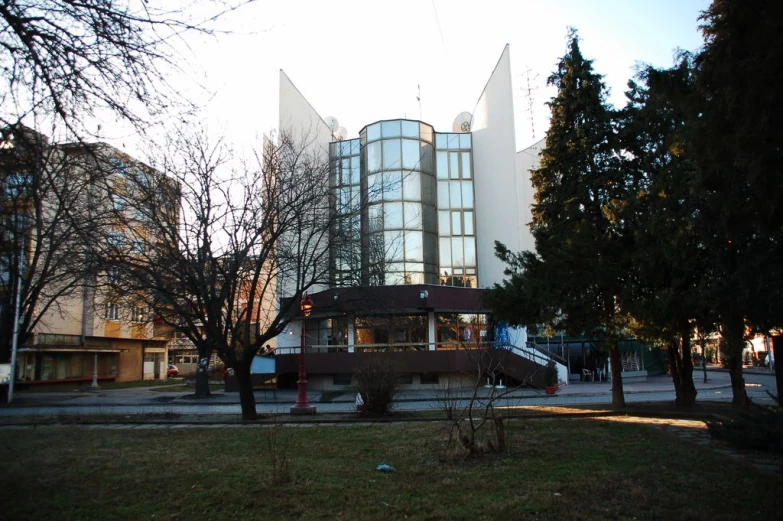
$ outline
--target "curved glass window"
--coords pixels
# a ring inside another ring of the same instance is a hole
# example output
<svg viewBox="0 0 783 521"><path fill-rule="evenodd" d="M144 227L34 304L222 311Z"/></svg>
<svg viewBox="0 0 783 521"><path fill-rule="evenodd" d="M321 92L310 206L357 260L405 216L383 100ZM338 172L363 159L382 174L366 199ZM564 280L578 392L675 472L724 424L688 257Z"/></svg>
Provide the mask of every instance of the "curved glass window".
<svg viewBox="0 0 783 521"><path fill-rule="evenodd" d="M419 138L419 122L403 120L401 123L402 129L402 136L404 137Z"/></svg>
<svg viewBox="0 0 783 521"><path fill-rule="evenodd" d="M367 169L369 173L378 172L381 168L381 143L379 142L369 143L366 147L367 153Z"/></svg>
<svg viewBox="0 0 783 521"><path fill-rule="evenodd" d="M356 233L352 232L345 226L335 228L333 240L335 255L332 263L335 281L350 284L359 278L362 284L438 283L438 242L436 208L435 151L432 143L436 136L431 126L417 121L403 119L379 122L366 126L355 140L330 143L330 158L332 170L333 201L339 212L347 214L346 208L357 214ZM353 252L343 246L348 241L357 242L360 250L358 267L352 262ZM444 179L449 179L449 151L445 154ZM448 203L450 187L444 186L444 199ZM458 161L454 169L458 176L461 168ZM449 145L447 138L441 138L442 144Z"/></svg>
<svg viewBox="0 0 783 521"><path fill-rule="evenodd" d="M421 158L420 145L418 141L403 139L402 142L402 165L403 169L420 169Z"/></svg>
<svg viewBox="0 0 783 521"><path fill-rule="evenodd" d="M382 141L383 147L383 170L392 169L397 169L401 168L401 144L399 139L391 139L389 140L385 139Z"/></svg>
<svg viewBox="0 0 783 521"><path fill-rule="evenodd" d="M429 143L432 143L433 139L433 128L428 125L424 123L420 123L420 139Z"/></svg>
<svg viewBox="0 0 783 521"><path fill-rule="evenodd" d="M380 204L376 204L368 206L368 228L370 232L382 231L384 228L384 221L383 206Z"/></svg>
<svg viewBox="0 0 783 521"><path fill-rule="evenodd" d="M366 136L367 142L375 141L381 138L381 128L380 124L376 123L367 127L366 132Z"/></svg>
<svg viewBox="0 0 783 521"><path fill-rule="evenodd" d="M405 259L408 261L423 262L423 237L421 232L411 231L407 231L404 236L405 250Z"/></svg>
<svg viewBox="0 0 783 521"><path fill-rule="evenodd" d="M395 261L401 261L404 257L404 245L400 231L385 231L383 234L385 259L390 270L397 270L402 271L401 267L393 268L392 265Z"/></svg>
<svg viewBox="0 0 783 521"><path fill-rule="evenodd" d="M382 174L378 173L376 174L372 174L367 176L367 183L368 189L367 196L368 202L372 202L381 200L383 195L383 178Z"/></svg>
<svg viewBox="0 0 783 521"><path fill-rule="evenodd" d="M422 207L420 203L410 202L403 203L404 209L404 226L406 229L421 230L423 226L422 213L421 209Z"/></svg>
<svg viewBox="0 0 783 521"><path fill-rule="evenodd" d="M408 172L403 174L403 198L408 201L421 201L421 197L422 193L421 188L422 181L421 180L421 174L418 172Z"/></svg>
<svg viewBox="0 0 783 521"><path fill-rule="evenodd" d="M381 122L381 132L383 138L400 137L401 133L400 129L401 125L399 120L392 121L387 121Z"/></svg>
<svg viewBox="0 0 783 521"><path fill-rule="evenodd" d="M403 205L399 202L394 203L385 203L384 214L384 230L397 229L403 229Z"/></svg>
<svg viewBox="0 0 783 521"><path fill-rule="evenodd" d="M402 173L399 171L390 171L383 174L384 185L383 190L383 200L402 200Z"/></svg>

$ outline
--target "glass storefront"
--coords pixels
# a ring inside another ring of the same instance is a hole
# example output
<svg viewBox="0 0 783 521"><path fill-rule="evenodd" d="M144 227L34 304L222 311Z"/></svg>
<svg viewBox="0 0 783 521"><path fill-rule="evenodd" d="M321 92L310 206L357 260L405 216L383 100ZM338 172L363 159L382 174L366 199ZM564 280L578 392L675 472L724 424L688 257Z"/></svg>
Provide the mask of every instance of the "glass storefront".
<svg viewBox="0 0 783 521"><path fill-rule="evenodd" d="M17 363L17 373L19 380L27 382L38 381L53 381L87 379L92 378L96 353L53 353L20 353ZM118 353L97 353L98 378L116 378L118 365Z"/></svg>
<svg viewBox="0 0 783 521"><path fill-rule="evenodd" d="M359 316L355 318L355 342L357 351L413 351L427 350L427 317L424 313L420 315L379 315Z"/></svg>
<svg viewBox="0 0 783 521"><path fill-rule="evenodd" d="M486 340L487 330L487 314L455 313L436 313L436 349L454 349L479 347Z"/></svg>

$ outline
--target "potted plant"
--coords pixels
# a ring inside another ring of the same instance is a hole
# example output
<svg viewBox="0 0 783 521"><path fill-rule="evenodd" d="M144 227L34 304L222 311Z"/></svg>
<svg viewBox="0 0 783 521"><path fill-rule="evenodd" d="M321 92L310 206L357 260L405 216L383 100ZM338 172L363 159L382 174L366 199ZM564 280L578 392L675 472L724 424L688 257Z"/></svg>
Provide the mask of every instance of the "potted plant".
<svg viewBox="0 0 783 521"><path fill-rule="evenodd" d="M558 388L558 384L557 369L554 361L550 360L546 365L544 369L544 384L547 394L555 394Z"/></svg>

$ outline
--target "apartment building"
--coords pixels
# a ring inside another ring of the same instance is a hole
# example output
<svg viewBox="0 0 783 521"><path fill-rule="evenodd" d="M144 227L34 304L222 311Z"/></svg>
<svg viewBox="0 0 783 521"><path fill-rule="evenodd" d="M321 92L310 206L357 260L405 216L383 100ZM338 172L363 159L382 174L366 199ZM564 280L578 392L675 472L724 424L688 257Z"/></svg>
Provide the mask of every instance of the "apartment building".
<svg viewBox="0 0 783 521"><path fill-rule="evenodd" d="M143 207L154 202L140 200L132 187L140 182L165 182L162 175L143 163L104 143L76 143L54 144L32 130L21 127L5 130L0 155L0 186L3 196L2 241L0 245L0 319L2 323L0 350L4 361L10 361L14 345L12 332L15 319L19 319L21 333L16 337L15 374L17 385L91 382L96 375L99 381L130 381L166 378L167 343L172 335L172 329L155 320L149 298L135 298L122 288L121 261L125 256L143 254L155 241L145 240ZM154 204L174 204L170 201L158 201Z"/></svg>

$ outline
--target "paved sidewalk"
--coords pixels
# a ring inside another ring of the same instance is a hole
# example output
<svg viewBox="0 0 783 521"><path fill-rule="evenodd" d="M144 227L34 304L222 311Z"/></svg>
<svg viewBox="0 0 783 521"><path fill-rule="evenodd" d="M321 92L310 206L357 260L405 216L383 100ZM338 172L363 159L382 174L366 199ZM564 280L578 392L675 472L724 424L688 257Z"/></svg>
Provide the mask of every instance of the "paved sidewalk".
<svg viewBox="0 0 783 521"><path fill-rule="evenodd" d="M64 412L66 408L83 412L86 408L113 409L123 409L140 408L145 410L208 409L217 412L227 407L232 413L239 403L239 393L216 391L209 399L197 400L192 397L192 392L165 392L164 388L139 387L123 389L91 391L87 390L66 390L58 392L18 392L11 406L0 407L0 416L13 415L23 409L39 414L46 414L43 409ZM530 405L558 405L611 402L611 382L573 382L559 387L557 394L548 397L543 390L531 389L480 388L480 394L487 397L492 391L505 393L507 402ZM671 378L663 376L654 376L643 382L624 383L624 393L628 401L657 401L673 399L674 393ZM443 390L434 386L432 390L405 390L398 393L395 399L399 409L427 409L427 405L442 400L446 395ZM323 391L309 391L308 395L310 402L322 409L333 410L351 410L355 403L355 392ZM260 390L255 392L256 402L260 409L278 409L290 407L296 400L296 390L286 389L282 390ZM723 381L711 381L705 384L697 378L696 385L698 391L720 391L730 387ZM466 399L470 396L465 390L449 393L451 399Z"/></svg>

